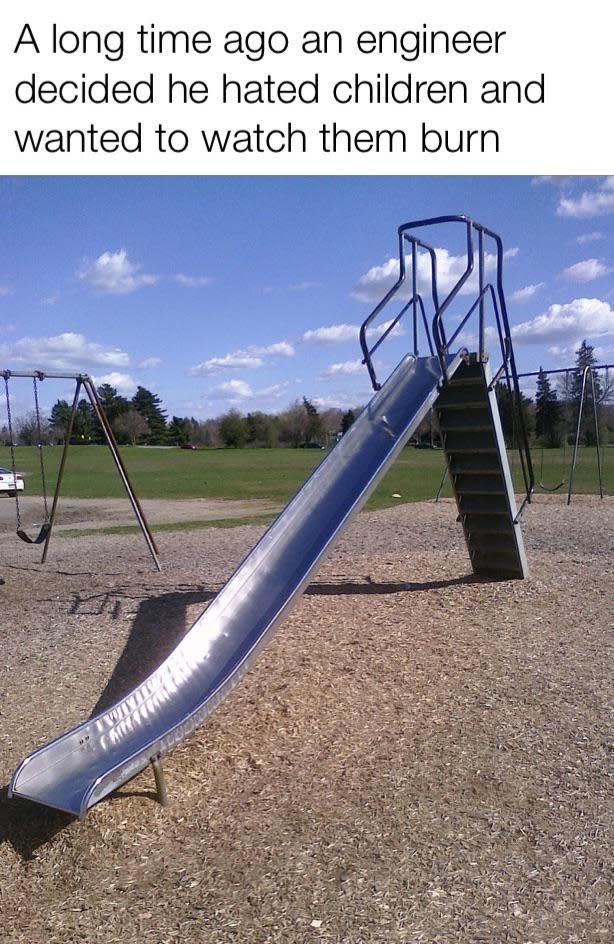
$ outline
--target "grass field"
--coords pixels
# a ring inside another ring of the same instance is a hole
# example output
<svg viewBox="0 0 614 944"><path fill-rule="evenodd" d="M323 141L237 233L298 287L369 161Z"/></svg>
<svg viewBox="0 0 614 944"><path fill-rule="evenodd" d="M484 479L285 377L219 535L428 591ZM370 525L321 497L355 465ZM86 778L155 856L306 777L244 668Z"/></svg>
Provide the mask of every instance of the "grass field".
<svg viewBox="0 0 614 944"><path fill-rule="evenodd" d="M142 498L195 498L242 499L259 498L285 503L326 454L316 450L276 449L219 449L190 451L177 449L124 447L122 455L137 495ZM370 498L366 508L373 509L387 507L402 501L430 500L435 496L444 468L443 451L406 448ZM109 451L103 446L76 447L69 451L62 491L62 496L78 498L104 498L123 496L123 490ZM536 480L551 488L568 477L571 450L543 450L533 452ZM25 477L27 494L34 495L42 493L38 450L34 447L17 447L16 452L16 467ZM596 449L580 449L574 481L574 492L595 493L598 489ZM60 447L46 447L44 453L48 493L53 493L61 454ZM614 446L604 450L604 492L614 495ZM510 453L510 460L519 492L521 483L518 459ZM0 465L11 467L10 451L0 446ZM451 496L450 486L447 482L442 495Z"/></svg>

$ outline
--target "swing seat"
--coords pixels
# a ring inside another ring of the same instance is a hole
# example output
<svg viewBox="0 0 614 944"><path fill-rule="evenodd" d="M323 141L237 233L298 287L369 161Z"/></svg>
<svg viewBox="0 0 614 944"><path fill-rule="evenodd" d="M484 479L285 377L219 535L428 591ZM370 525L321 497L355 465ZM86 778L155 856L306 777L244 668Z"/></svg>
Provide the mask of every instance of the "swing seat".
<svg viewBox="0 0 614 944"><path fill-rule="evenodd" d="M34 538L30 537L23 529L18 529L16 533L21 540L28 544L37 545L41 544L45 542L51 530L51 524L47 522L42 525L42 526L38 535Z"/></svg>

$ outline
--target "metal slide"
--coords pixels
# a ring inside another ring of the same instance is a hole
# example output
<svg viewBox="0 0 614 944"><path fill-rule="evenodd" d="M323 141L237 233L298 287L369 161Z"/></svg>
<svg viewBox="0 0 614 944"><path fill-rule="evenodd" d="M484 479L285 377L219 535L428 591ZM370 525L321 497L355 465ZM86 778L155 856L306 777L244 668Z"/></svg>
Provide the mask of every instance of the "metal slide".
<svg viewBox="0 0 614 944"><path fill-rule="evenodd" d="M238 682L300 593L304 590L328 550L358 510L436 400L443 370L437 357L406 356L345 435L305 483L169 657L150 677L112 707L35 751L13 773L9 793L83 817L87 809L171 749L203 721ZM448 376L452 376L462 361L461 355L445 355Z"/></svg>

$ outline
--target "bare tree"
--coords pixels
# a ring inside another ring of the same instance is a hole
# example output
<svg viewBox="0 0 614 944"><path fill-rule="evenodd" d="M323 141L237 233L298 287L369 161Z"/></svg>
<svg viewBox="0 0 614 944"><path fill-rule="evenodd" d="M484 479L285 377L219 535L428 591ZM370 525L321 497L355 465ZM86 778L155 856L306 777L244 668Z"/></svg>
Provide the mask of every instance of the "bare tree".
<svg viewBox="0 0 614 944"><path fill-rule="evenodd" d="M36 412L32 411L25 416L17 419L14 425L17 442L21 445L36 446L40 444L48 444L51 440L51 435L49 425L47 421L41 417L40 420L40 432L39 429L39 423Z"/></svg>
<svg viewBox="0 0 614 944"><path fill-rule="evenodd" d="M142 415L135 410L132 409L121 414L114 420L113 427L115 433L120 441L127 442L134 446L138 441L143 439L149 435L150 429L148 422Z"/></svg>

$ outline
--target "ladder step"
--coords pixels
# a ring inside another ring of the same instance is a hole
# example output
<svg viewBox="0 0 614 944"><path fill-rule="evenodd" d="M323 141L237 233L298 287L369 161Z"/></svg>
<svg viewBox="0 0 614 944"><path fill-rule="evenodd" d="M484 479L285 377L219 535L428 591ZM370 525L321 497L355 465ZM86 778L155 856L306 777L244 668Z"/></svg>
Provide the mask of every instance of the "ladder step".
<svg viewBox="0 0 614 944"><path fill-rule="evenodd" d="M513 524L509 521L505 521L500 514L493 515L483 513L479 514L468 514L463 516L462 521L465 531L470 534L494 534L509 535L513 534Z"/></svg>
<svg viewBox="0 0 614 944"><path fill-rule="evenodd" d="M524 579L524 574L521 566L518 562L516 565L506 565L502 563L487 562L478 562L472 561L474 572L478 575L492 578L507 579Z"/></svg>
<svg viewBox="0 0 614 944"><path fill-rule="evenodd" d="M476 456L472 455L451 458L449 462L449 470L452 475L500 475L501 471L499 461L496 455L481 454Z"/></svg>
<svg viewBox="0 0 614 944"><path fill-rule="evenodd" d="M454 484L457 495L461 498L465 495L507 495L502 477L491 474L480 481L478 475L468 476L467 477L460 475L455 477Z"/></svg>
<svg viewBox="0 0 614 944"><path fill-rule="evenodd" d="M518 560L517 552L515 548L497 548L496 547L483 549L479 548L474 548L470 550L472 561L479 563L482 565L487 566L492 563L493 567L505 562L510 563Z"/></svg>
<svg viewBox="0 0 614 944"><path fill-rule="evenodd" d="M483 554L502 556L512 556L516 559L517 553L512 531L506 534L507 540L496 534L482 535L477 536L475 540L469 539L470 552L478 555Z"/></svg>
<svg viewBox="0 0 614 944"><path fill-rule="evenodd" d="M492 432L464 432L455 431L449 432L445 435L445 449L448 454L452 453L462 455L472 454L485 452L497 454L496 443Z"/></svg>
<svg viewBox="0 0 614 944"><path fill-rule="evenodd" d="M485 404L484 398L479 398L476 391L469 388L462 389L442 393L436 403L436 409L441 412L450 410L455 411L467 409L473 409L484 408Z"/></svg>
<svg viewBox="0 0 614 944"><path fill-rule="evenodd" d="M439 424L442 432L492 432L492 421L488 412L481 409L479 415L475 416L466 411L442 415L439 416Z"/></svg>
<svg viewBox="0 0 614 944"><path fill-rule="evenodd" d="M462 516L469 514L486 514L490 515L505 516L509 521L510 515L510 508L507 500L507 496L497 495L486 496L480 495L463 495L458 498L459 511Z"/></svg>

